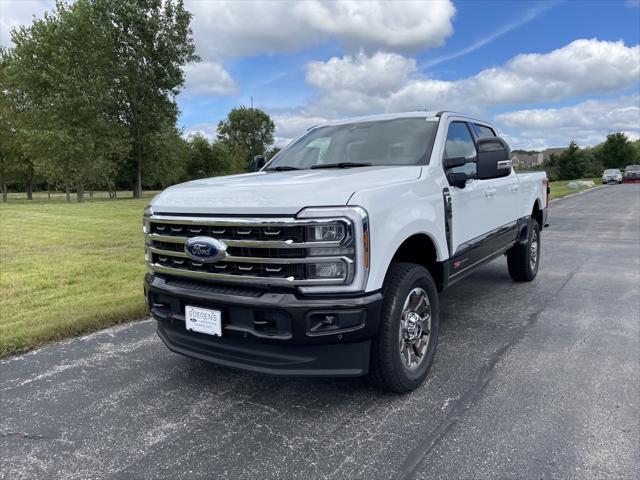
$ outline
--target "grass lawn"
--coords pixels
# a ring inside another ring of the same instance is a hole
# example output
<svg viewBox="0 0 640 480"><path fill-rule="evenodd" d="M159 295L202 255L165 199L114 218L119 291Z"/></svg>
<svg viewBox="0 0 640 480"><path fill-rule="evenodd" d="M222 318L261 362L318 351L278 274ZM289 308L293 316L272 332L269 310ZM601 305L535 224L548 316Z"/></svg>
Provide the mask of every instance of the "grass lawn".
<svg viewBox="0 0 640 480"><path fill-rule="evenodd" d="M551 188L550 197L551 199L555 199L559 198L582 191L586 190L585 188L577 189L573 189L566 187L570 180L563 180L561 181L550 182L550 187ZM593 180L596 186L602 185L602 178L586 178L581 180Z"/></svg>
<svg viewBox="0 0 640 480"><path fill-rule="evenodd" d="M145 313L142 285L145 268L143 258L142 211L149 198L137 200L116 200L66 204L58 201L30 203L23 202L0 205L0 340L0 357L27 350L43 343L93 330L124 321L144 317Z"/></svg>

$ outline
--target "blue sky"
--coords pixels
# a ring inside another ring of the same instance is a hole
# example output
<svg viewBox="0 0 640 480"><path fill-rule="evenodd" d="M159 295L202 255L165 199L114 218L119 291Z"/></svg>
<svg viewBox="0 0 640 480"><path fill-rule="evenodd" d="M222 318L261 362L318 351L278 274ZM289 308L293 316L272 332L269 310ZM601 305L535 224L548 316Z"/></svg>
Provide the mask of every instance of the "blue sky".
<svg viewBox="0 0 640 480"><path fill-rule="evenodd" d="M278 143L283 143L311 125L333 118L425 108L462 110L494 122L513 147L536 148L566 145L572 138L582 145L596 144L612 131L623 131L635 139L640 135L640 6L638 1L452 1L394 2L274 2L186 0L186 7L194 14L193 28L196 47L204 62L186 68L188 84L177 100L183 113L179 121L186 134L198 132L214 137L216 124L232 107L250 104L250 97L276 120ZM0 0L0 41L9 46L8 27L28 21L50 7L52 2Z"/></svg>

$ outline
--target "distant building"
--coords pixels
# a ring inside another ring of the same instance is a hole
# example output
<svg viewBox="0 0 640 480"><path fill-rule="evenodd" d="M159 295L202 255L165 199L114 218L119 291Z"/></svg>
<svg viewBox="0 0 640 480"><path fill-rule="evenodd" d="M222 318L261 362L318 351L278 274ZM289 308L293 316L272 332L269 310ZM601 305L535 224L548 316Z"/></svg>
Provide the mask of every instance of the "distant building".
<svg viewBox="0 0 640 480"><path fill-rule="evenodd" d="M549 160L553 153L556 157L567 148L562 148L549 148L541 152L534 152L528 153L520 151L516 151L512 153L513 166L525 169L538 167L543 165L543 163Z"/></svg>
<svg viewBox="0 0 640 480"><path fill-rule="evenodd" d="M542 165L544 160L543 157L543 153L539 152L531 154L517 152L512 154L513 163L516 167L525 168L530 168Z"/></svg>
<svg viewBox="0 0 640 480"><path fill-rule="evenodd" d="M561 147L559 148L549 148L543 151L542 153L543 157L543 161L547 161L549 160L551 155L553 154L557 156L567 149L566 147Z"/></svg>

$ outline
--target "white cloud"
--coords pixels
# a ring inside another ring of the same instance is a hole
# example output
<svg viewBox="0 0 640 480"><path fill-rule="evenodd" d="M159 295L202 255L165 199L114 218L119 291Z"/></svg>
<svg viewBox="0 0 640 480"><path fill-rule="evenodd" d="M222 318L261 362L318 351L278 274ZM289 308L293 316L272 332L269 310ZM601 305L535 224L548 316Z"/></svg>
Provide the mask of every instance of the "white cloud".
<svg viewBox="0 0 640 480"><path fill-rule="evenodd" d="M623 42L611 42L581 39L548 53L518 55L503 65L486 69L471 77L450 81L418 77L413 61L395 54L382 54L335 57L325 62L311 62L307 67L307 82L319 89L319 94L308 104L292 113L299 121L300 117L317 117L336 118L354 115L424 109L435 110L450 109L485 117L487 109L500 106L560 101L579 96L617 92L638 86L640 71L640 45L626 47ZM528 126L515 126L516 117L501 116L498 122L509 119L513 123L508 134L520 146L541 146L566 143L573 137L587 144L601 141L606 129L621 130L637 136L638 127L633 127L633 121L637 122L637 97L623 97L620 105L606 102L582 103L576 109L532 110L525 112L543 112L538 114L570 119L565 127L552 128L532 129L530 134L522 135L517 131L530 131ZM583 125L585 119L600 125L600 129ZM384 67L392 62L396 64L396 69ZM393 71L399 72L394 80ZM570 130L573 121L575 128Z"/></svg>
<svg viewBox="0 0 640 480"><path fill-rule="evenodd" d="M349 90L372 94L386 93L402 86L416 69L415 60L407 58L397 54L378 52L370 57L361 52L355 56L345 56L341 58L333 57L328 62L313 61L306 64L306 79L308 83L322 90Z"/></svg>
<svg viewBox="0 0 640 480"><path fill-rule="evenodd" d="M450 0L410 1L399 3L382 1L328 1L312 0L303 2L273 1L236 1L232 2L191 0L185 4L194 15L192 27L199 52L204 58L216 60L267 53L291 53L335 37L350 51L364 50L370 52L380 49L394 51L416 51L442 45L447 37L453 32L452 19L455 13L455 8Z"/></svg>
<svg viewBox="0 0 640 480"><path fill-rule="evenodd" d="M417 51L442 45L447 37L453 32L452 19L455 13L455 8L449 0L432 0L428 2L420 1L405 1L401 3L378 1L363 2L359 1L321 1L305 2L299 12L312 28L337 37L351 50L364 49L370 51L378 49L397 51Z"/></svg>
<svg viewBox="0 0 640 480"><path fill-rule="evenodd" d="M186 78L185 93L191 95L200 95L204 96L217 95L232 95L237 93L237 87L234 81L226 70L219 64L214 62L204 61L205 62L192 63L185 66L184 70Z"/></svg>
<svg viewBox="0 0 640 480"><path fill-rule="evenodd" d="M371 112L412 110L425 108L435 110L445 109L460 110L476 114L490 107L513 104L548 102L588 94L613 92L636 85L640 74L640 44L629 48L621 41L615 42L581 39L546 54L523 54L515 57L502 66L486 69L471 77L453 81L445 81L426 78L408 78L403 85L390 91L387 76L380 74L379 62L372 61L376 57L349 59L333 58L324 63L314 62L312 72L323 72L330 81L319 82L320 75L307 75L308 81L321 90L321 96L306 108L315 114L359 114ZM378 86L368 83L364 89L362 85L367 78L372 82L378 81ZM406 79L409 73L401 73L399 77ZM408 59L404 65L411 65Z"/></svg>
<svg viewBox="0 0 640 480"><path fill-rule="evenodd" d="M569 107L542 109L528 109L505 113L497 116L495 121L504 129L514 148L542 148L554 146L563 146L573 139L581 146L595 145L603 141L608 133L624 132L633 139L640 137L640 95L631 95L609 100L588 100Z"/></svg>
<svg viewBox="0 0 640 480"><path fill-rule="evenodd" d="M0 45L7 47L12 46L11 37L11 29L19 26L28 24L32 21L33 17L41 17L45 11L51 10L56 6L53 0L0 0Z"/></svg>
<svg viewBox="0 0 640 480"><path fill-rule="evenodd" d="M213 123L205 123L203 124L198 124L191 127L184 132L183 137L187 139L197 134L202 135L210 141L215 141L217 138L217 124Z"/></svg>

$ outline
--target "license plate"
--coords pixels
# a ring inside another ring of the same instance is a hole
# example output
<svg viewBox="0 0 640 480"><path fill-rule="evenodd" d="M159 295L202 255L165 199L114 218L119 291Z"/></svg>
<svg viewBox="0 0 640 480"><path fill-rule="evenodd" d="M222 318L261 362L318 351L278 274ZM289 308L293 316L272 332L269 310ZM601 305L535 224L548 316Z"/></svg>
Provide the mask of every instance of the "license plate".
<svg viewBox="0 0 640 480"><path fill-rule="evenodd" d="M185 306L185 322L186 330L191 330L197 332L211 335L222 336L222 331L221 312L218 310L205 309L191 306Z"/></svg>

